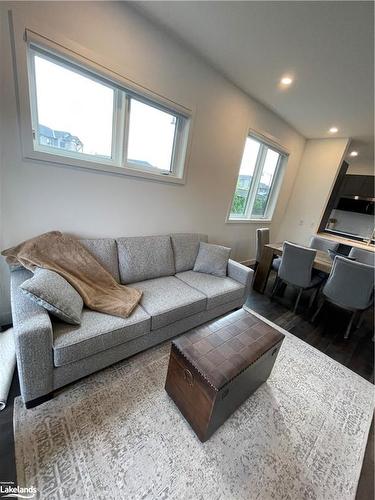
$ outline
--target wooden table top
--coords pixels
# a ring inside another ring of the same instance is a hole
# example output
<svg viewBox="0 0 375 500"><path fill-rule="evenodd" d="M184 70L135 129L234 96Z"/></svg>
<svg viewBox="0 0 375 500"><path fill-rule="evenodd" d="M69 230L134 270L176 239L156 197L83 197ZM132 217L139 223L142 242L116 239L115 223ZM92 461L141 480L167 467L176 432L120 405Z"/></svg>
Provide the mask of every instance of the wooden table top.
<svg viewBox="0 0 375 500"><path fill-rule="evenodd" d="M316 256L314 261L313 268L324 272L328 274L330 273L333 263L333 262L330 256L326 251L316 250ZM280 255L281 256L283 252L283 243L276 242L278 243L272 243L265 245L267 247L273 250L274 254Z"/></svg>

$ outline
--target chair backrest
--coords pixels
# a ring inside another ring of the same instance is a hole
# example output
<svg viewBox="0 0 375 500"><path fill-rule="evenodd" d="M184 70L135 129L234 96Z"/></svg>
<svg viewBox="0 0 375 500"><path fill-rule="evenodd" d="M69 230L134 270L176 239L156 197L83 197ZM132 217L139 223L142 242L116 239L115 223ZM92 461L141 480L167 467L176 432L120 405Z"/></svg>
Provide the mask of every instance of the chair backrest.
<svg viewBox="0 0 375 500"><path fill-rule="evenodd" d="M269 233L269 228L258 228L256 231L256 262L260 262L262 252L264 245L269 244L270 240Z"/></svg>
<svg viewBox="0 0 375 500"><path fill-rule="evenodd" d="M317 236L312 236L310 240L309 247L313 249L328 252L328 250L331 250L335 252L338 250L339 244L331 240L327 239Z"/></svg>
<svg viewBox="0 0 375 500"><path fill-rule="evenodd" d="M375 264L375 253L373 252L354 247L350 250L349 257L350 257L354 259L358 262L373 266L374 268Z"/></svg>
<svg viewBox="0 0 375 500"><path fill-rule="evenodd" d="M336 256L327 282L323 289L323 293L327 299L344 308L356 310L362 310L368 308L371 304L373 299L374 283L374 267L358 262L349 260L340 256Z"/></svg>
<svg viewBox="0 0 375 500"><path fill-rule="evenodd" d="M281 279L293 285L304 288L308 287L311 282L312 267L316 254L315 250L297 245L289 242L284 242L283 247L283 251L280 265L278 275Z"/></svg>

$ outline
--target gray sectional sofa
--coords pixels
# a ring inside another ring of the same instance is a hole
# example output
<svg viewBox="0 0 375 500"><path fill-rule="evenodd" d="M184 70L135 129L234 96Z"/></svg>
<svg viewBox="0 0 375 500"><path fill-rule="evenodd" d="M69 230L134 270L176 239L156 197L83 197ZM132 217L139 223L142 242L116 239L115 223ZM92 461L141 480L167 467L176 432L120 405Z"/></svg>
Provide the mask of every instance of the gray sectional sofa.
<svg viewBox="0 0 375 500"><path fill-rule="evenodd" d="M85 240L80 240L94 256L112 275L118 282L143 290L142 302L128 318L115 317L83 308L81 325L75 326L53 319L44 308L33 302L19 290L19 285L33 274L21 267L11 272L11 288L13 323L14 329L19 377L22 397L27 407L35 406L52 396L54 390L208 321L243 305L250 290L252 278L252 270L232 260L228 262L227 277L220 278L212 275L192 271L201 241L207 241L207 235L184 233L159 236Z"/></svg>

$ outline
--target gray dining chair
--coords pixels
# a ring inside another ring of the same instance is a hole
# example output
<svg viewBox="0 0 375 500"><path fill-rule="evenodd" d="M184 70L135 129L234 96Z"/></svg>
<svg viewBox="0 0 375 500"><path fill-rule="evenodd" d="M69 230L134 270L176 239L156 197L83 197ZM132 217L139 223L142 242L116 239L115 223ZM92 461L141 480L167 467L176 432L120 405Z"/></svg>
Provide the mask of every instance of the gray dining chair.
<svg viewBox="0 0 375 500"><path fill-rule="evenodd" d="M350 250L350 251L348 256L358 262L362 263L375 267L375 253L373 252L354 247Z"/></svg>
<svg viewBox="0 0 375 500"><path fill-rule="evenodd" d="M270 234L269 228L258 228L256 231L256 266L259 264L264 246L270 242L270 238L269 234ZM276 271L278 270L281 262L281 257L276 257L273 261L272 265L272 269Z"/></svg>
<svg viewBox="0 0 375 500"><path fill-rule="evenodd" d="M344 335L345 340L349 337L354 320L373 304L374 294L374 267L355 261L353 261L341 256L336 256L328 279L323 289L320 304L311 321L315 321L322 309L326 301L346 310L351 311L351 317Z"/></svg>
<svg viewBox="0 0 375 500"><path fill-rule="evenodd" d="M312 273L314 260L316 255L316 251L312 249L304 247L288 242L284 242L283 247L283 252L277 278L272 293L273 298L281 284L290 285L298 289L298 293L293 311L296 313L303 291L316 288L315 289L310 299L309 308L313 305L315 299L318 291L318 288L322 282L323 278Z"/></svg>
<svg viewBox="0 0 375 500"><path fill-rule="evenodd" d="M313 249L322 251L327 252L330 250L335 252L338 250L339 244L331 240L317 236L312 236L310 240L309 247Z"/></svg>
<svg viewBox="0 0 375 500"><path fill-rule="evenodd" d="M331 240L317 236L312 236L309 243L309 247L313 249L322 251L328 253L331 251L334 252L338 251L339 244ZM327 279L329 274L322 271L314 270L314 274L319 276L323 279Z"/></svg>

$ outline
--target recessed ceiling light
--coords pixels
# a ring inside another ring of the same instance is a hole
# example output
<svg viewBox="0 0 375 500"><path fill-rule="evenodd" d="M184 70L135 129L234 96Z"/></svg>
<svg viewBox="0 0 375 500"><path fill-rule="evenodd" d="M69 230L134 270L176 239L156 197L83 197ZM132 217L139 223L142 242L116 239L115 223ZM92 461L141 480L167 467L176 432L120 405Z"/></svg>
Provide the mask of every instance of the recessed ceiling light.
<svg viewBox="0 0 375 500"><path fill-rule="evenodd" d="M290 85L293 81L293 79L291 77L287 76L281 78L280 83L284 85Z"/></svg>
<svg viewBox="0 0 375 500"><path fill-rule="evenodd" d="M336 127L331 127L329 130L330 133L336 133L338 132L338 128Z"/></svg>
<svg viewBox="0 0 375 500"><path fill-rule="evenodd" d="M358 152L356 151L351 151L350 154L351 157L354 157L358 156Z"/></svg>

